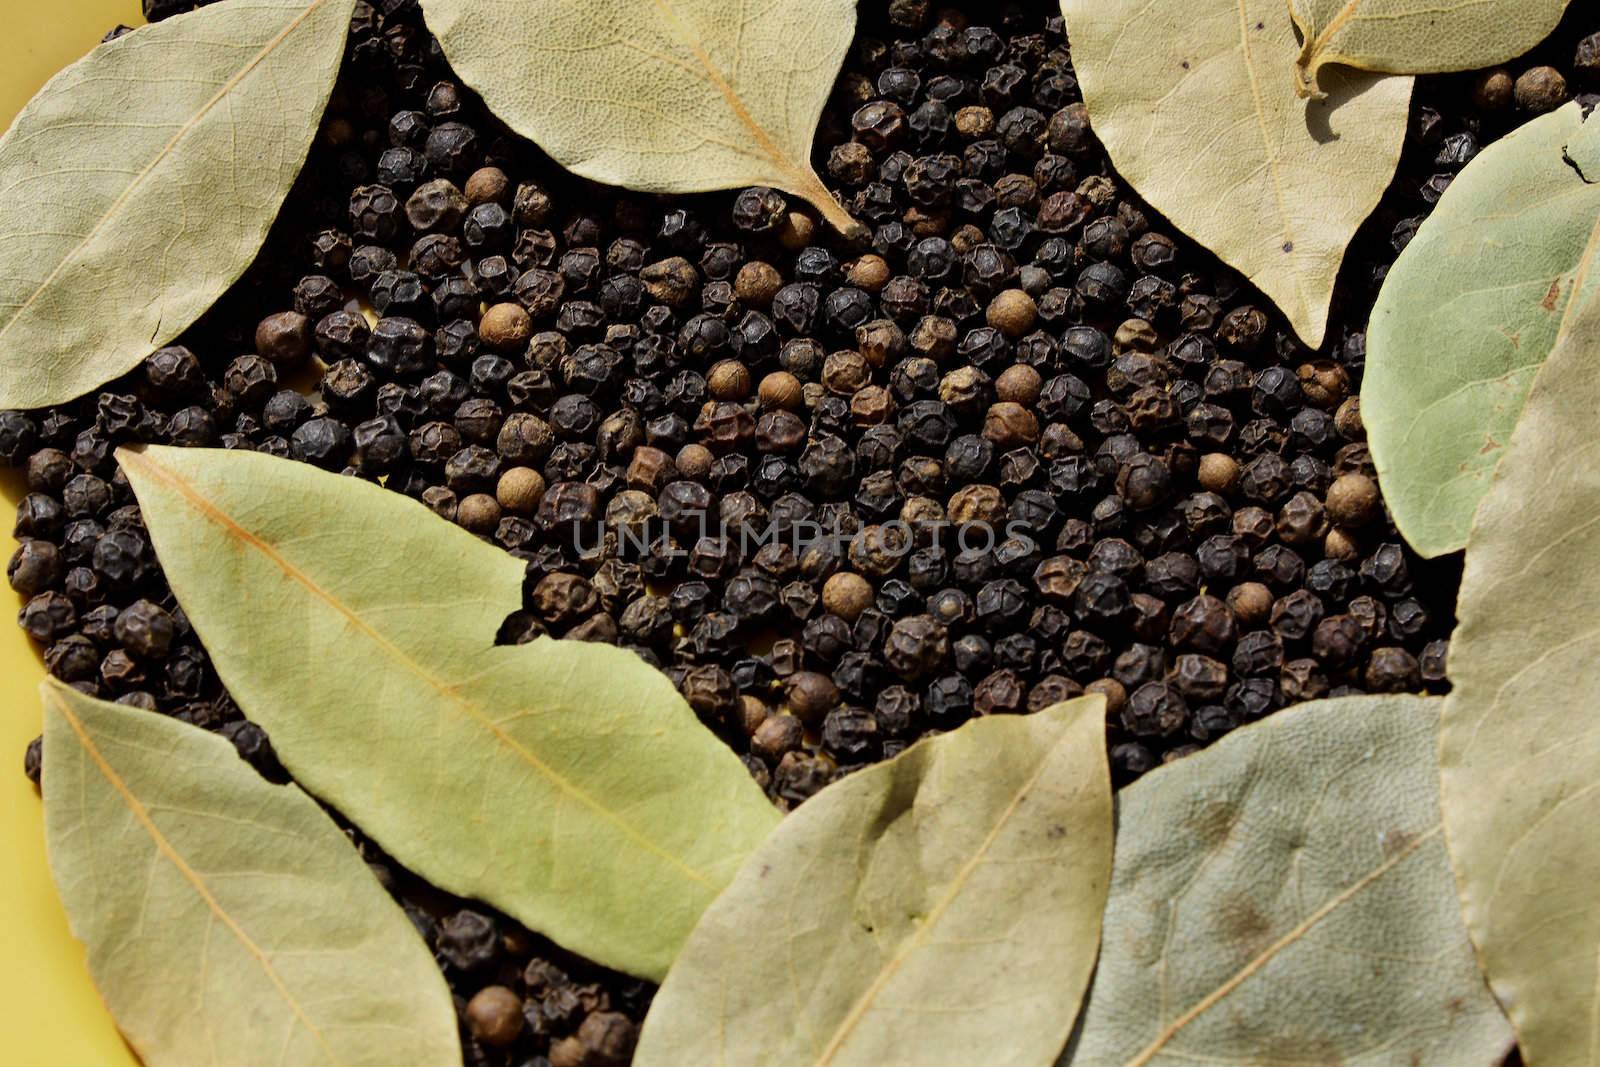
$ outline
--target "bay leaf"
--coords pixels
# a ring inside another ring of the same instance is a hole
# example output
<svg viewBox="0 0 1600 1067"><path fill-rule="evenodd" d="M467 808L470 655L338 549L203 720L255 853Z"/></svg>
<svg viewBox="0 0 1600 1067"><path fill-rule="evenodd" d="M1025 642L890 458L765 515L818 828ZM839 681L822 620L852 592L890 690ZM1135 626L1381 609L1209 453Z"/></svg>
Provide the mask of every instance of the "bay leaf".
<svg viewBox="0 0 1600 1067"><path fill-rule="evenodd" d="M26 106L0 144L0 408L35 408L68 401L130 370L192 323L241 275L258 251L309 151L340 64L354 0L231 0L145 27L103 45L53 78Z"/></svg>
<svg viewBox="0 0 1600 1067"><path fill-rule="evenodd" d="M1099 964L1083 1014L1060 1063L1066 1065L1248 1063L1362 1064L1371 1067L1466 1067L1497 1064L1510 1047L1510 1030L1483 981L1454 896L1440 824L1437 749L1440 700L1410 696L1362 696L1319 701L1285 710L1142 778L1118 794L1116 851Z"/></svg>
<svg viewBox="0 0 1600 1067"><path fill-rule="evenodd" d="M1509 442L1533 378L1550 351L1570 330L1575 309L1600 283L1600 271L1591 270L1600 239L1600 167L1579 165L1584 153L1600 152L1600 119L1584 120L1578 103L1533 120L1486 149L1460 173L1390 270L1369 324L1361 411L1386 500L1398 529L1422 556L1435 556L1463 548L1474 513Z"/></svg>
<svg viewBox="0 0 1600 1067"><path fill-rule="evenodd" d="M836 201L809 163L814 130L855 32L855 0L521 0L423 0L423 10L452 67L502 121L543 148L561 165L586 178L650 192L687 194L761 184L807 199L842 234L862 229Z"/></svg>
<svg viewBox="0 0 1600 1067"><path fill-rule="evenodd" d="M462 1063L452 996L426 945L333 821L297 787L271 785L246 764L227 740L163 715L95 700L52 679L40 686L45 707L43 792L49 860L75 935L86 943L93 978L121 1030L147 1067L324 1065L445 1067Z"/></svg>
<svg viewBox="0 0 1600 1067"><path fill-rule="evenodd" d="M260 454L155 447L118 453L171 586L242 711L267 731L281 760L301 785L345 814L401 863L450 893L487 901L567 947L611 967L659 980L701 913L780 818L739 760L700 723L668 678L632 653L610 645L543 638L522 647L494 647L498 628L522 603L523 564L410 500L380 487Z"/></svg>
<svg viewBox="0 0 1600 1067"><path fill-rule="evenodd" d="M1297 44L1283 0L1198 0L1154 5L1143 0L1062 0L1076 69L1092 125L1120 174L1160 213L1248 278L1281 309L1304 343L1315 349L1323 343L1334 284L1349 241L1380 200L1398 164L1406 128L1412 80L1338 69L1326 74L1327 99L1306 104L1295 93L1293 77Z"/></svg>
<svg viewBox="0 0 1600 1067"><path fill-rule="evenodd" d="M1555 30L1570 0L1289 0L1290 9L1303 43L1296 69L1297 85L1303 95L1317 95L1319 77L1325 65L1336 64L1372 71L1409 74L1445 73L1493 66L1521 56Z"/></svg>
<svg viewBox="0 0 1600 1067"><path fill-rule="evenodd" d="M1471 530L1448 667L1454 687L1446 701L1440 742L1444 821L1465 917L1490 983L1512 1020L1526 1064L1535 1067L1600 1064L1596 1005L1600 1003L1600 908L1594 887L1600 882L1600 734L1595 712L1600 703L1600 541L1600 445L1594 414L1600 410L1600 299L1591 294L1534 380L1518 425Z"/></svg>
<svg viewBox="0 0 1600 1067"><path fill-rule="evenodd" d="M634 1061L636 1067L715 1063L727 1067L1037 1067L1051 1062L1065 1040L1093 966L1111 861L1111 796L1105 751L1103 698L1089 696L1030 715L982 718L833 784L798 808L753 855L701 921L652 1004Z"/></svg>

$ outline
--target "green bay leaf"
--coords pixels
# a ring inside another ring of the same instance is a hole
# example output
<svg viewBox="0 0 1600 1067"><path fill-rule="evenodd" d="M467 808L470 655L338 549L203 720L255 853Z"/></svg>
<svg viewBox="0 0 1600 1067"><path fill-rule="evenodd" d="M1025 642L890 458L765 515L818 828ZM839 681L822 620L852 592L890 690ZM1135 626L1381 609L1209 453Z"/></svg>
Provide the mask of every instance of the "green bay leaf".
<svg viewBox="0 0 1600 1067"><path fill-rule="evenodd" d="M1369 329L1361 411L1387 503L1399 530L1421 555L1432 556L1462 549L1475 511L1510 440L1530 384L1549 351L1570 330L1574 308L1600 284L1595 258L1600 242L1600 168L1591 165L1600 145L1600 120L1585 121L1576 103L1530 122L1482 152L1457 177L1392 268L1376 302Z"/></svg>
<svg viewBox="0 0 1600 1067"><path fill-rule="evenodd" d="M1440 823L1437 759L1439 699L1375 695L1320 701L1288 709L1144 777L1118 794L1116 853L1099 965L1085 1009L1060 1066L1228 1063L1338 1063L1382 1067L1491 1067L1510 1046L1510 1030L1482 980L1453 893Z"/></svg>
<svg viewBox="0 0 1600 1067"><path fill-rule="evenodd" d="M241 760L229 741L162 715L99 701L50 679L41 688L45 709L43 792L50 864L75 935L87 944L90 973L122 1031L147 1067L226 1064L232 1067L391 1067L460 1067L461 1057L451 993L423 941L332 820L297 787L271 785Z"/></svg>
<svg viewBox="0 0 1600 1067"><path fill-rule="evenodd" d="M704 728L667 678L631 653L609 645L543 638L522 647L494 647L499 626L521 606L522 564L406 498L376 486L264 455L199 449L154 448L118 453L171 586L241 709L267 730L283 763L304 787L343 812L403 864L445 890L489 902L573 950L618 969L659 980L701 913L780 818L737 758Z"/></svg>
<svg viewBox="0 0 1600 1067"><path fill-rule="evenodd" d="M124 373L195 321L252 262L305 160L339 68L354 0L231 0L136 30L101 46L54 78L30 101L0 143L0 408L35 408L68 401Z"/></svg>
<svg viewBox="0 0 1600 1067"><path fill-rule="evenodd" d="M1534 47L1555 29L1570 0L1288 0L1303 44L1296 70L1297 85L1304 94L1314 94L1324 65L1336 64L1374 71L1410 74L1440 73L1489 67L1513 59Z"/></svg>
<svg viewBox="0 0 1600 1067"><path fill-rule="evenodd" d="M652 192L686 193L765 184L801 196L843 233L861 230L821 182L809 162L813 133L855 31L855 0L479 0L422 0L427 22L457 74L513 129L535 141L559 163L585 178Z"/></svg>
<svg viewBox="0 0 1600 1067"><path fill-rule="evenodd" d="M1090 696L1033 715L988 717L914 746L894 760L855 772L800 806L752 856L698 926L654 1001L642 1032L635 1067L711 1064L738 1067L1037 1067L1050 1064L1069 1031L1094 962L1111 861L1111 794L1104 748L1104 699Z"/></svg>
<svg viewBox="0 0 1600 1067"><path fill-rule="evenodd" d="M1600 909L1594 888L1600 881L1600 732L1594 720L1600 697L1600 531L1600 442L1594 413L1600 410L1600 300L1591 295L1534 380L1515 433L1472 526L1449 661L1453 689L1445 704L1441 743L1442 799L1446 832L1465 916L1491 986L1507 1009L1527 1063L1541 1067L1600 1065Z"/></svg>
<svg viewBox="0 0 1600 1067"><path fill-rule="evenodd" d="M1093 127L1119 172L1157 211L1246 276L1281 309L1305 344L1315 349L1323 343L1334 284L1348 244L1388 187L1400 156L1408 115L1412 79L1345 71L1329 72L1327 99L1307 104L1294 91L1295 38L1283 0L1197 0L1153 5L1145 0L1062 0L1078 76Z"/></svg>

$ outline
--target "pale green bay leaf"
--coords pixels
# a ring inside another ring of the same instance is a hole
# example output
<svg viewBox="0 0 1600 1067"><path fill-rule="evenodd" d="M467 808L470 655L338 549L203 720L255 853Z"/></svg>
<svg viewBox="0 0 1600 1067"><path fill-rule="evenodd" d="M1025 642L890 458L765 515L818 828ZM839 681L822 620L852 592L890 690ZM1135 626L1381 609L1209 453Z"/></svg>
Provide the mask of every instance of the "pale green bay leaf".
<svg viewBox="0 0 1600 1067"><path fill-rule="evenodd" d="M227 740L159 714L99 701L49 679L40 687L45 707L43 791L49 861L74 933L86 946L91 975L125 1036L147 1067L284 1067L392 1067L458 1067L462 1063L451 993L421 938L332 820L297 787L271 785L246 764Z"/></svg>
<svg viewBox="0 0 1600 1067"><path fill-rule="evenodd" d="M595 180L653 192L689 193L756 185L774 186L807 199L842 233L860 229L824 186L809 162L814 131L855 31L855 0L474 0L423 0L426 19L454 69L498 117L575 173Z"/></svg>
<svg viewBox="0 0 1600 1067"><path fill-rule="evenodd" d="M0 142L0 408L32 408L65 402L125 373L196 320L252 262L305 160L342 59L354 0L231 0L137 30L101 46L54 78L32 99Z"/></svg>
<svg viewBox="0 0 1600 1067"><path fill-rule="evenodd" d="M754 854L701 921L653 1002L634 1062L637 1067L715 1064L730 1067L1037 1067L1051 1063L1070 1029L1094 962L1110 869L1112 805L1105 751L1103 698L1087 697L1033 715L988 717L914 746L894 760L855 772L799 807Z"/></svg>
<svg viewBox="0 0 1600 1067"><path fill-rule="evenodd" d="M1440 73L1489 67L1514 58L1534 47L1555 29L1570 0L1289 0L1290 9L1304 42L1296 71L1297 83L1305 93L1315 93L1324 65L1339 64L1366 70L1410 74Z"/></svg>
<svg viewBox="0 0 1600 1067"><path fill-rule="evenodd" d="M1592 1067L1600 1062L1600 846L1600 724L1600 567L1600 440L1595 415L1600 409L1600 299L1591 295L1536 377L1509 448L1479 509L1470 535L1448 670L1454 687L1444 706L1441 749L1444 822L1464 913L1490 983L1509 1014L1529 1067Z"/></svg>
<svg viewBox="0 0 1600 1067"><path fill-rule="evenodd" d="M1361 412L1387 504L1399 530L1420 554L1431 557L1463 548L1474 513L1508 444L1535 372L1572 322L1572 309L1600 283L1593 259L1600 248L1600 185L1587 182L1579 164L1600 149L1600 120L1584 121L1577 103L1530 122L1482 152L1457 177L1390 271L1373 312L1368 332Z"/></svg>
<svg viewBox="0 0 1600 1067"><path fill-rule="evenodd" d="M1367 1067L1485 1067L1498 1063L1510 1046L1510 1030L1483 982L1455 898L1440 825L1437 759L1439 699L1373 695L1321 701L1290 708L1147 776L1118 794L1116 853L1099 965L1083 1014L1060 1065L1339 1064Z"/></svg>
<svg viewBox="0 0 1600 1067"><path fill-rule="evenodd" d="M668 679L630 652L604 644L543 639L522 647L494 647L498 628L520 606L524 565L395 492L257 453L153 448L119 454L171 586L236 701L268 733L282 761L300 784L344 813L404 865L450 892L487 901L567 947L615 968L659 979L702 912L780 818L739 760L701 724Z"/></svg>
<svg viewBox="0 0 1600 1067"><path fill-rule="evenodd" d="M1304 343L1316 349L1323 342L1334 285L1348 243L1381 198L1399 161L1408 115L1412 79L1345 71L1328 73L1328 99L1306 104L1293 87L1296 41L1283 0L1211 0L1158 4L1142 0L1062 0L1077 72L1093 127L1119 172L1158 212L1245 275L1282 310Z"/></svg>

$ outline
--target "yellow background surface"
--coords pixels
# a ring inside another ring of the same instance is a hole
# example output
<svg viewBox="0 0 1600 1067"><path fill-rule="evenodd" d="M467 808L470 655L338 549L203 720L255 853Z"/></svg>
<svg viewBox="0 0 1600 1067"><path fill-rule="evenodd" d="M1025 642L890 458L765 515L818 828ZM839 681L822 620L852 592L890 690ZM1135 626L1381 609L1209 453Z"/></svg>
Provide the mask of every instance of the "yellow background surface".
<svg viewBox="0 0 1600 1067"><path fill-rule="evenodd" d="M71 936L46 865L40 800L21 770L26 744L39 733L41 714L37 685L44 672L33 646L11 620L15 599L6 586L0 598L8 609L0 620L0 1063L7 1067L134 1067L138 1062L123 1043L88 977L82 948ZM139 0L10 0L0 4L0 125L8 125L27 100L50 76L94 47L107 30L119 23L141 23ZM0 559L8 560L16 547L11 535L13 507L22 490L20 479L8 470L0 481Z"/></svg>

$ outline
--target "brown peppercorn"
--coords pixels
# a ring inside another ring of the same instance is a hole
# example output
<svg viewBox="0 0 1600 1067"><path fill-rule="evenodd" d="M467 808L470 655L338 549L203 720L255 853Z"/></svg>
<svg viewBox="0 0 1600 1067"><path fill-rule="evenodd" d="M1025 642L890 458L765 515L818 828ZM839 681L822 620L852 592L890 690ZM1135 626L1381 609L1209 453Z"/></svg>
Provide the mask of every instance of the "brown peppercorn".
<svg viewBox="0 0 1600 1067"><path fill-rule="evenodd" d="M1367 475L1360 473L1349 473L1340 476L1330 485L1325 498L1327 515L1336 525L1347 528L1360 528L1376 520L1381 514L1381 500L1377 484Z"/></svg>
<svg viewBox="0 0 1600 1067"><path fill-rule="evenodd" d="M713 453L703 445L691 443L682 447L675 458L677 472L686 478L695 480L705 477L715 460Z"/></svg>
<svg viewBox="0 0 1600 1067"><path fill-rule="evenodd" d="M479 325L479 336L485 346L494 351L502 353L518 353L525 347L532 334L532 318L520 304L513 302L502 302L489 307L484 313Z"/></svg>
<svg viewBox="0 0 1600 1067"><path fill-rule="evenodd" d="M908 347L907 338L898 324L888 319L877 319L856 327L856 348L874 369L880 369L890 362L897 361L906 355Z"/></svg>
<svg viewBox="0 0 1600 1067"><path fill-rule="evenodd" d="M768 306L783 284L783 279L775 267L763 261L756 260L744 264L735 275L734 289L736 297L743 303L751 306Z"/></svg>
<svg viewBox="0 0 1600 1067"><path fill-rule="evenodd" d="M751 386L751 376L747 367L739 361L730 359L720 361L712 365L706 376L707 389L715 399L730 401L744 399L749 393Z"/></svg>
<svg viewBox="0 0 1600 1067"><path fill-rule="evenodd" d="M630 488L655 495L669 482L678 477L679 469L672 457L662 450L651 446L640 446L634 450L625 474L625 480ZM709 466L710 454L701 445L688 446L706 453L706 461Z"/></svg>
<svg viewBox="0 0 1600 1067"><path fill-rule="evenodd" d="M871 368L865 357L853 350L841 350L827 356L822 370L821 381L828 391L843 396L849 396L869 383L871 379Z"/></svg>
<svg viewBox="0 0 1600 1067"><path fill-rule="evenodd" d="M1274 598L1269 588L1262 583L1251 581L1237 584L1227 592L1226 602L1241 626L1247 630L1259 628L1268 621Z"/></svg>
<svg viewBox="0 0 1600 1067"><path fill-rule="evenodd" d="M311 353L314 336L313 326L308 317L295 311L286 311L267 316L258 325L255 332L255 345L257 354L279 368L292 367L304 361Z"/></svg>
<svg viewBox="0 0 1600 1067"><path fill-rule="evenodd" d="M1358 560L1361 555L1360 545L1349 532L1338 527L1330 529L1324 541L1324 554L1326 558L1343 562Z"/></svg>
<svg viewBox="0 0 1600 1067"><path fill-rule="evenodd" d="M577 1034L552 1043L548 1057L551 1067L623 1067L631 1058L638 1036L637 1026L623 1014L613 1011L598 1011L590 1014L579 1027Z"/></svg>
<svg viewBox="0 0 1600 1067"><path fill-rule="evenodd" d="M1012 402L1030 407L1038 401L1043 382L1042 377L1036 369L1026 364L1016 364L1001 372L994 384L996 398L1002 402Z"/></svg>
<svg viewBox="0 0 1600 1067"><path fill-rule="evenodd" d="M970 139L980 139L987 136L992 131L994 124L994 115L991 109L976 105L970 105L958 109L955 118L955 129L960 136Z"/></svg>
<svg viewBox="0 0 1600 1067"><path fill-rule="evenodd" d="M1302 364L1296 372L1306 402L1324 410L1332 410L1342 403L1348 395L1349 381L1347 372L1339 364L1324 360Z"/></svg>
<svg viewBox="0 0 1600 1067"><path fill-rule="evenodd" d="M592 582L581 576L564 572L555 572L543 576L534 587L529 598L530 605L541 618L554 626L570 625L600 609L599 595Z"/></svg>
<svg viewBox="0 0 1600 1067"><path fill-rule="evenodd" d="M509 1046L520 1036L524 1025L523 1004L521 998L506 986L492 985L479 990L467 1004L465 1014L469 1029L476 1040L491 1047L500 1048Z"/></svg>
<svg viewBox="0 0 1600 1067"><path fill-rule="evenodd" d="M776 234L779 244L788 252L798 252L811 244L815 233L815 222L809 215L797 210L791 210L785 213L777 229Z"/></svg>
<svg viewBox="0 0 1600 1067"><path fill-rule="evenodd" d="M970 484L959 489L948 499L946 511L950 521L959 525L978 523L997 524L1004 520L1007 510L1005 498L999 488L986 484Z"/></svg>
<svg viewBox="0 0 1600 1067"><path fill-rule="evenodd" d="M970 417L987 408L992 401L993 384L989 376L975 366L963 365L943 375L938 385L938 396L954 413L963 418Z"/></svg>
<svg viewBox="0 0 1600 1067"><path fill-rule="evenodd" d="M1208 453L1201 456L1198 467L1197 479L1202 488L1211 492L1223 495L1229 495L1237 489L1241 473L1239 465L1233 457L1223 453Z"/></svg>
<svg viewBox="0 0 1600 1067"><path fill-rule="evenodd" d="M420 499L427 507L440 517L452 522L457 520L459 502L457 494L446 486L433 486L423 491Z"/></svg>
<svg viewBox="0 0 1600 1067"><path fill-rule="evenodd" d="M998 714L1016 714L1024 710L1028 688L1014 671L1004 669L993 672L981 680L974 688L973 709L976 714L983 716Z"/></svg>
<svg viewBox="0 0 1600 1067"><path fill-rule="evenodd" d="M1034 569L1033 582L1041 596L1062 604L1070 604L1079 586L1090 570L1085 562L1066 556L1054 556L1044 560Z"/></svg>
<svg viewBox="0 0 1600 1067"><path fill-rule="evenodd" d="M850 403L851 417L857 426L869 426L884 423L892 416L895 407L892 395L886 387L878 385L868 385L852 396Z"/></svg>
<svg viewBox="0 0 1600 1067"><path fill-rule="evenodd" d="M950 655L950 642L947 628L929 615L914 615L895 621L884 645L884 659L890 668L902 677L913 681L934 673L942 668Z"/></svg>
<svg viewBox="0 0 1600 1067"><path fill-rule="evenodd" d="M800 721L813 726L819 724L824 716L840 702L840 691L828 675L814 671L797 671L787 680L785 693L787 706Z"/></svg>
<svg viewBox="0 0 1600 1067"><path fill-rule="evenodd" d="M1535 115L1544 114L1562 105L1568 98L1568 86L1562 74L1553 67L1537 66L1526 71L1515 80L1514 95L1518 107Z"/></svg>
<svg viewBox="0 0 1600 1067"><path fill-rule="evenodd" d="M823 586L821 597L824 610L853 624L867 608L873 605L874 591L870 582L859 574L847 571L839 571L827 579Z"/></svg>
<svg viewBox="0 0 1600 1067"><path fill-rule="evenodd" d="M1335 430L1348 441L1356 442L1365 440L1366 433L1361 414L1359 396L1351 396L1344 401L1335 412L1334 421Z"/></svg>
<svg viewBox="0 0 1600 1067"><path fill-rule="evenodd" d="M1473 102L1478 109L1491 114L1498 114L1509 110L1514 100L1514 80L1510 72L1504 68L1496 68L1482 72L1476 79L1472 91Z"/></svg>
<svg viewBox="0 0 1600 1067"><path fill-rule="evenodd" d="M982 435L1000 449L1008 449L1036 443L1039 437L1039 427L1037 419L1032 412L1018 403L1002 401L991 406L985 416Z"/></svg>
<svg viewBox="0 0 1600 1067"><path fill-rule="evenodd" d="M457 523L474 534L491 534L498 524L502 514L501 507L496 498L484 493L476 493L468 496L460 501L457 511Z"/></svg>
<svg viewBox="0 0 1600 1067"><path fill-rule="evenodd" d="M463 190L468 202L474 206L487 203L505 203L511 190L509 180L504 171L497 167L482 167L469 176Z"/></svg>
<svg viewBox="0 0 1600 1067"><path fill-rule="evenodd" d="M758 397L762 407L771 410L797 411L804 406L803 390L800 381L788 371L775 371L765 375L758 388Z"/></svg>
<svg viewBox="0 0 1600 1067"><path fill-rule="evenodd" d="M651 297L671 307L681 307L698 291L700 280L699 274L695 267L681 256L675 256L646 265L640 272L640 279Z"/></svg>
<svg viewBox="0 0 1600 1067"><path fill-rule="evenodd" d="M799 750L804 744L805 725L792 714L776 714L766 718L759 724L751 735L751 752L769 763L776 764L787 752Z"/></svg>
<svg viewBox="0 0 1600 1067"><path fill-rule="evenodd" d="M1010 338L1017 339L1032 329L1037 317L1037 305L1032 296L1020 289L1006 289L995 295L988 306L986 317L988 324Z"/></svg>
<svg viewBox="0 0 1600 1067"><path fill-rule="evenodd" d="M502 472L497 483L495 496L503 510L510 513L527 516L534 514L545 491L545 480L538 471L525 467L511 467Z"/></svg>
<svg viewBox="0 0 1600 1067"><path fill-rule="evenodd" d="M846 279L850 285L873 294L880 292L892 276L892 272L888 264L881 256L874 254L866 254L850 262L846 268Z"/></svg>
<svg viewBox="0 0 1600 1067"><path fill-rule="evenodd" d="M1113 337L1114 350L1119 354L1131 351L1146 353L1153 353L1160 347L1160 335L1148 321L1140 318L1130 318L1119 325Z"/></svg>
<svg viewBox="0 0 1600 1067"><path fill-rule="evenodd" d="M1376 692L1401 692L1419 689L1422 683L1422 672L1418 659L1405 649L1397 647L1383 647L1373 652L1364 673L1367 688Z"/></svg>

